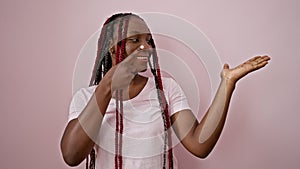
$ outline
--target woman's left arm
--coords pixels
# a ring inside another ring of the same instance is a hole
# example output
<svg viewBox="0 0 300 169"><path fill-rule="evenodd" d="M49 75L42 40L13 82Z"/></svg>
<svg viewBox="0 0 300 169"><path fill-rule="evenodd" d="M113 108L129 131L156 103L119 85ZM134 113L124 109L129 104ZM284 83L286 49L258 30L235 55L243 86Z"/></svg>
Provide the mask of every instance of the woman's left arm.
<svg viewBox="0 0 300 169"><path fill-rule="evenodd" d="M218 140L224 126L226 118L231 97L235 87L237 81L249 73L259 69L263 67L267 64L271 57L265 56L257 56L234 68L230 69L228 64L225 64L221 73L221 80L220 84L213 101L203 118L199 123L196 118L190 110L186 110L180 111L171 116L172 126L176 134L181 141L185 148L193 154L201 158L205 158L212 150Z"/></svg>

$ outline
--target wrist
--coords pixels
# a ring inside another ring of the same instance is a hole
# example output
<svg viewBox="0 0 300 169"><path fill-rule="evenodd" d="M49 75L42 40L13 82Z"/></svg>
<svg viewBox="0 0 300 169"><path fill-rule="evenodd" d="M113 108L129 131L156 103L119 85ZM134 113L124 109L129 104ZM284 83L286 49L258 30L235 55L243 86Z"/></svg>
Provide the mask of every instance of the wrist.
<svg viewBox="0 0 300 169"><path fill-rule="evenodd" d="M238 80L230 79L232 78L222 77L221 80L222 83L226 84L227 87L232 88L234 89L236 85L237 81Z"/></svg>
<svg viewBox="0 0 300 169"><path fill-rule="evenodd" d="M111 98L112 96L112 86L111 88L112 80L112 76L114 71L109 70L106 74L101 80L95 91L95 95L98 96Z"/></svg>

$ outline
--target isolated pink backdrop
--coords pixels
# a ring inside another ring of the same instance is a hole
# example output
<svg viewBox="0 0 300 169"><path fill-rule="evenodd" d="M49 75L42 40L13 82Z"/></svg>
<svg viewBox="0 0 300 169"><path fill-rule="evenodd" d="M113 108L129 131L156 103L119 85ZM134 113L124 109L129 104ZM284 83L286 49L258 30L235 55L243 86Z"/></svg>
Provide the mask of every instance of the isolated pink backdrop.
<svg viewBox="0 0 300 169"><path fill-rule="evenodd" d="M299 65L300 57L299 47L300 41L300 2L296 0L249 0L245 1L233 0L190 1L156 0L149 1L135 0L86 1L72 0L59 1L33 0L0 0L0 19L1 23L0 32L1 43L0 50L0 74L1 78L0 91L1 102L0 133L1 168L5 169L28 168L36 168L51 169L56 168L65 169L69 168L63 161L60 151L59 143L63 130L66 125L68 108L72 94L72 76L76 60L80 50L91 34L98 30L104 19L116 12L128 11L137 12L163 12L178 16L191 22L204 32L213 43L220 56L222 62L227 62L231 65L236 65L256 54L269 54L272 58L271 64L264 69L251 75L239 82L233 97L229 115L222 135L214 150L207 159L201 160L193 157L180 147L176 151L178 155L181 169L254 169L280 169L285 168L296 169L300 167L299 99L300 93ZM83 164L75 168L84 168Z"/></svg>

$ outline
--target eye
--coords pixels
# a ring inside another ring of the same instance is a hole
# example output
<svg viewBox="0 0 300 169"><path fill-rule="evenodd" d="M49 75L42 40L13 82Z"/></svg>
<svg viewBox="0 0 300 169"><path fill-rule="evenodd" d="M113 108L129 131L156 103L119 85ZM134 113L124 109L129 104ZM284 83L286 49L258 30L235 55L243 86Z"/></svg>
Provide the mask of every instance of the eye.
<svg viewBox="0 0 300 169"><path fill-rule="evenodd" d="M153 41L152 36L151 35L147 35L146 40L146 42L150 45L151 45L151 41Z"/></svg>
<svg viewBox="0 0 300 169"><path fill-rule="evenodd" d="M139 39L137 38L128 38L129 41L134 43L138 43L139 41Z"/></svg>
<svg viewBox="0 0 300 169"><path fill-rule="evenodd" d="M148 44L151 45L152 38L149 38L147 41Z"/></svg>

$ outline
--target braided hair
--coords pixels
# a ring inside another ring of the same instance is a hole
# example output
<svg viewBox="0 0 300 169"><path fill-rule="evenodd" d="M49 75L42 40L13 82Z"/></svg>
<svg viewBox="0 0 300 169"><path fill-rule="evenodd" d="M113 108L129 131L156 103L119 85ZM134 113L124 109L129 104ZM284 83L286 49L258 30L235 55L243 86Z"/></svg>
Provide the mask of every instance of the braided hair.
<svg viewBox="0 0 300 169"><path fill-rule="evenodd" d="M102 28L100 36L98 40L98 45L97 54L92 75L90 82L90 86L94 85L98 85L101 80L109 70L112 66L112 62L111 57L109 50L110 44L110 40L113 38L114 32L117 32L117 41L116 60L116 64L120 63L125 58L125 54L126 38L129 19L129 16L139 17L142 20L139 16L131 13L119 13L112 16L106 20ZM163 160L163 169L164 169L168 166L169 169L173 169L173 159L172 144L170 127L171 127L170 115L168 109L168 105L164 93L160 69L158 61L157 53L155 49L155 44L153 39L151 37L150 44L153 48L152 59L152 64L149 60L149 65L152 73L154 77L157 91L158 99L160 105L163 122L164 130L164 137ZM122 145L123 123L123 98L121 90L116 90L116 121L115 144L115 169L122 169ZM86 167L88 169L95 169L95 151L93 148L90 154L90 165L88 165L88 156ZM115 30L116 27L115 24L119 24L117 26L118 30ZM112 22L118 19L120 22ZM167 151L167 147L169 148ZM168 159L168 165L167 164Z"/></svg>

